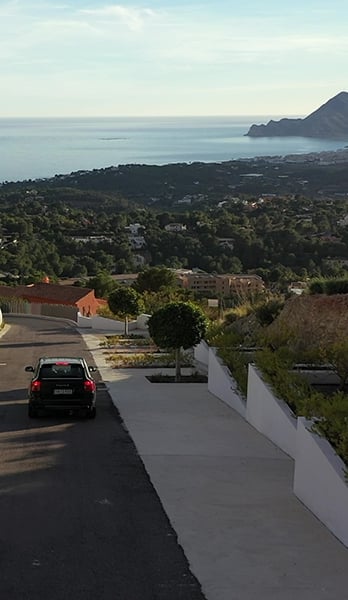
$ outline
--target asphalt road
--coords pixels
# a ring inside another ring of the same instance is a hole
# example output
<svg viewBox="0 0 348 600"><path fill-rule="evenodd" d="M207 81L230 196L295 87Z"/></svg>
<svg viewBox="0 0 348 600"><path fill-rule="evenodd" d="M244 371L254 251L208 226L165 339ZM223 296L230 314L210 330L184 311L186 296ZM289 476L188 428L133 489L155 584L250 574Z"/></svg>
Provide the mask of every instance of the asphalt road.
<svg viewBox="0 0 348 600"><path fill-rule="evenodd" d="M0 600L205 600L199 583L190 571L188 563L131 439L102 382L98 383L97 418L92 420L66 415L50 415L31 420L27 415L26 393L30 375L24 371L24 366L31 364L41 355L84 356L91 365L95 363L78 332L66 323L50 320L4 316L11 328L0 341Z"/></svg>

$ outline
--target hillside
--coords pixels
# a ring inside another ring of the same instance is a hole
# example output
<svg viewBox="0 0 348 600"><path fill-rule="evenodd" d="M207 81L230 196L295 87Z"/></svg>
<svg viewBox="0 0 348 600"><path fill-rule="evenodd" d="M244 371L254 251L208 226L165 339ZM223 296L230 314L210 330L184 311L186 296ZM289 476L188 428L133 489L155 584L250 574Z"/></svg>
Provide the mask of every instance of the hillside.
<svg viewBox="0 0 348 600"><path fill-rule="evenodd" d="M266 124L257 125L253 124L246 135L250 137L262 137L293 136L310 137L332 139L346 139L348 142L348 92L341 92L338 94L305 118L298 118L294 119L288 118L284 118L278 121L271 120Z"/></svg>
<svg viewBox="0 0 348 600"><path fill-rule="evenodd" d="M303 343L310 347L311 343L316 347L322 344L334 343L342 339L346 339L346 334L348 326L348 295L343 294L329 296L325 295L306 295L294 297L287 301L281 313L269 328L270 331L274 331L291 333L296 338L301 339Z"/></svg>

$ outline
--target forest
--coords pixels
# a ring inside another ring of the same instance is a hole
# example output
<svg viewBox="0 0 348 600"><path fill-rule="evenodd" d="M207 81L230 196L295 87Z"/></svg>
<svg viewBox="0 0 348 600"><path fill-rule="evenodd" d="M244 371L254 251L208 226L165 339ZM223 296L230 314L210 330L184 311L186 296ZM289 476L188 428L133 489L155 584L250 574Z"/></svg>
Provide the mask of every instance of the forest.
<svg viewBox="0 0 348 600"><path fill-rule="evenodd" d="M65 278L75 278L82 281L99 273L116 274L138 272L144 267L161 265L172 268L194 268L217 273L254 273L260 275L269 287L283 289L290 281L321 277L337 277L346 275L348 259L348 196L344 194L300 193L253 193L220 184L216 186L211 182L198 192L193 184L180 180L180 191L169 204L168 197L154 196L152 188L142 195L132 189L145 190L140 177L131 188L108 190L78 188L71 176L60 181L29 182L0 186L0 272L3 283L13 284L37 281L47 276L53 281ZM182 231L166 231L166 225L179 222ZM130 224L137 224L135 245L129 230Z"/></svg>

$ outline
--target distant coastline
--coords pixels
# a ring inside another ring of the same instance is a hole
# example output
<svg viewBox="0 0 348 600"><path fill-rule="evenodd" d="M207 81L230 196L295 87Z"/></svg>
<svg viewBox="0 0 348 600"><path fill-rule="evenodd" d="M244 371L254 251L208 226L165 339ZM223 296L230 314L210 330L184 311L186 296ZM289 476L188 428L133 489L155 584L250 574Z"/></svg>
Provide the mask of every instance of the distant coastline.
<svg viewBox="0 0 348 600"><path fill-rule="evenodd" d="M252 137L281 137L300 136L310 138L348 140L348 92L342 91L337 94L310 114L304 118L283 118L277 121L272 119L266 124L252 125L246 135Z"/></svg>
<svg viewBox="0 0 348 600"><path fill-rule="evenodd" d="M81 170L91 170L126 164L141 164L158 165L195 162L216 163L231 160L278 156L297 155L342 150L347 144L347 140L326 140L306 138L269 138L253 139L245 137L245 133L252 122L260 122L261 116L239 117L167 117L111 118L9 119L0 119L0 142L2 150L2 160L0 166L0 182L32 180L51 177Z"/></svg>

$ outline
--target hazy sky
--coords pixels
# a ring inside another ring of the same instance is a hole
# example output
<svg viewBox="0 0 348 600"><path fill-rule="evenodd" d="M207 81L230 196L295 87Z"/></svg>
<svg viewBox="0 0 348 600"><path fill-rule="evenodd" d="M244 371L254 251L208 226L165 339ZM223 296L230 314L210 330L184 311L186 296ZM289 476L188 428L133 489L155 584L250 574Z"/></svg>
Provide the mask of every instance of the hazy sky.
<svg viewBox="0 0 348 600"><path fill-rule="evenodd" d="M227 115L307 115L340 91L348 91L348 0L122 0L118 3L111 0L0 0L0 117L20 116Z"/></svg>

